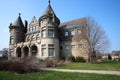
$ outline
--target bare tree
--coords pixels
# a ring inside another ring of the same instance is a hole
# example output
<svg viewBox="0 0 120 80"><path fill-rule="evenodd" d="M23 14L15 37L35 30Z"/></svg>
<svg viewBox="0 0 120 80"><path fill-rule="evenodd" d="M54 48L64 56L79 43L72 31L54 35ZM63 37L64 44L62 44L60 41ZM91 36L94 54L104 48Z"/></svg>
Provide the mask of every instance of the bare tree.
<svg viewBox="0 0 120 80"><path fill-rule="evenodd" d="M109 47L109 42L108 38L105 33L105 32L99 24L94 20L90 17L88 17L86 18L87 22L86 33L86 37L85 37L88 43L88 48L89 52L88 57L89 55L88 60L89 62L94 63L94 62L96 59L96 51L99 51L101 53L105 52Z"/></svg>

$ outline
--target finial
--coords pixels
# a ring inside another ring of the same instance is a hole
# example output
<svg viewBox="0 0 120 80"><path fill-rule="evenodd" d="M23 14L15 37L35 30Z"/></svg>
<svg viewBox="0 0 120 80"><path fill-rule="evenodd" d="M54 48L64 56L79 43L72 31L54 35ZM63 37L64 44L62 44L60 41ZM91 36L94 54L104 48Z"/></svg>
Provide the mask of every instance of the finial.
<svg viewBox="0 0 120 80"><path fill-rule="evenodd" d="M52 1L48 0L49 5L50 3Z"/></svg>
<svg viewBox="0 0 120 80"><path fill-rule="evenodd" d="M19 13L19 17L21 14L22 13Z"/></svg>

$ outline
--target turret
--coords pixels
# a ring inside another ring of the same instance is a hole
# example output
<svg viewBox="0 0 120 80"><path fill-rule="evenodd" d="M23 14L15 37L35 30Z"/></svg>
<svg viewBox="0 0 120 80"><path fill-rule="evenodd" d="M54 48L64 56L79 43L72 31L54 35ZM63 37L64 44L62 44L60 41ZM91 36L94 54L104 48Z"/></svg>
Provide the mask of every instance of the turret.
<svg viewBox="0 0 120 80"><path fill-rule="evenodd" d="M58 33L58 27L60 23L60 21L55 14L50 4L50 0L47 8L43 15L39 18L39 22L41 35L41 49L42 47L41 52L43 57L44 55L46 58L51 57L58 57L59 55L59 46L58 42L59 44Z"/></svg>
<svg viewBox="0 0 120 80"><path fill-rule="evenodd" d="M24 42L24 39L26 31L26 27L24 27L22 20L20 16L20 13L18 17L13 24L12 22L9 27L10 35L10 45L13 45L17 43Z"/></svg>

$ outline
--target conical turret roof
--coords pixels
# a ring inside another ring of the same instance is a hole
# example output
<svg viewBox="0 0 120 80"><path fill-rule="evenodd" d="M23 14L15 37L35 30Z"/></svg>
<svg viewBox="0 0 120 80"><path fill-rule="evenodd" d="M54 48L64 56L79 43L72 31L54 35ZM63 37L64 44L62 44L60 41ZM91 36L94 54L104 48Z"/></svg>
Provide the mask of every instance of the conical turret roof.
<svg viewBox="0 0 120 80"><path fill-rule="evenodd" d="M20 16L20 12L18 17L12 25L12 26L23 27L24 27L22 20Z"/></svg>
<svg viewBox="0 0 120 80"><path fill-rule="evenodd" d="M40 18L40 20L44 18L49 17L52 15L53 19L54 17L55 23L56 21L59 25L60 21L58 17L57 17L52 8L50 4L50 0L49 3L44 13Z"/></svg>

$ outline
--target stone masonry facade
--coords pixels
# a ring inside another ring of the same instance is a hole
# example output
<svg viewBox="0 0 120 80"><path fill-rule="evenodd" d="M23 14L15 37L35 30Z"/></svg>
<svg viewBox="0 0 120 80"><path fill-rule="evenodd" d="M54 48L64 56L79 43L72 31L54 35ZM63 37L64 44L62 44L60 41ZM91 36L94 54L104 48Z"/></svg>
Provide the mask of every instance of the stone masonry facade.
<svg viewBox="0 0 120 80"><path fill-rule="evenodd" d="M36 17L33 17L32 21L31 21L28 26L28 22L25 20L24 25L23 23L20 14L19 15L15 22L10 24L9 29L10 34L9 49L12 58L13 57L20 58L34 56L40 59L53 58L57 59L64 58L68 58L71 56L76 56L74 57L80 56L86 58L84 59L88 59L88 54L87 43L84 37L84 36L86 32L86 18L82 18L66 22L62 23L61 24L59 19L54 12L49 2L48 6L43 15L37 21Z"/></svg>

